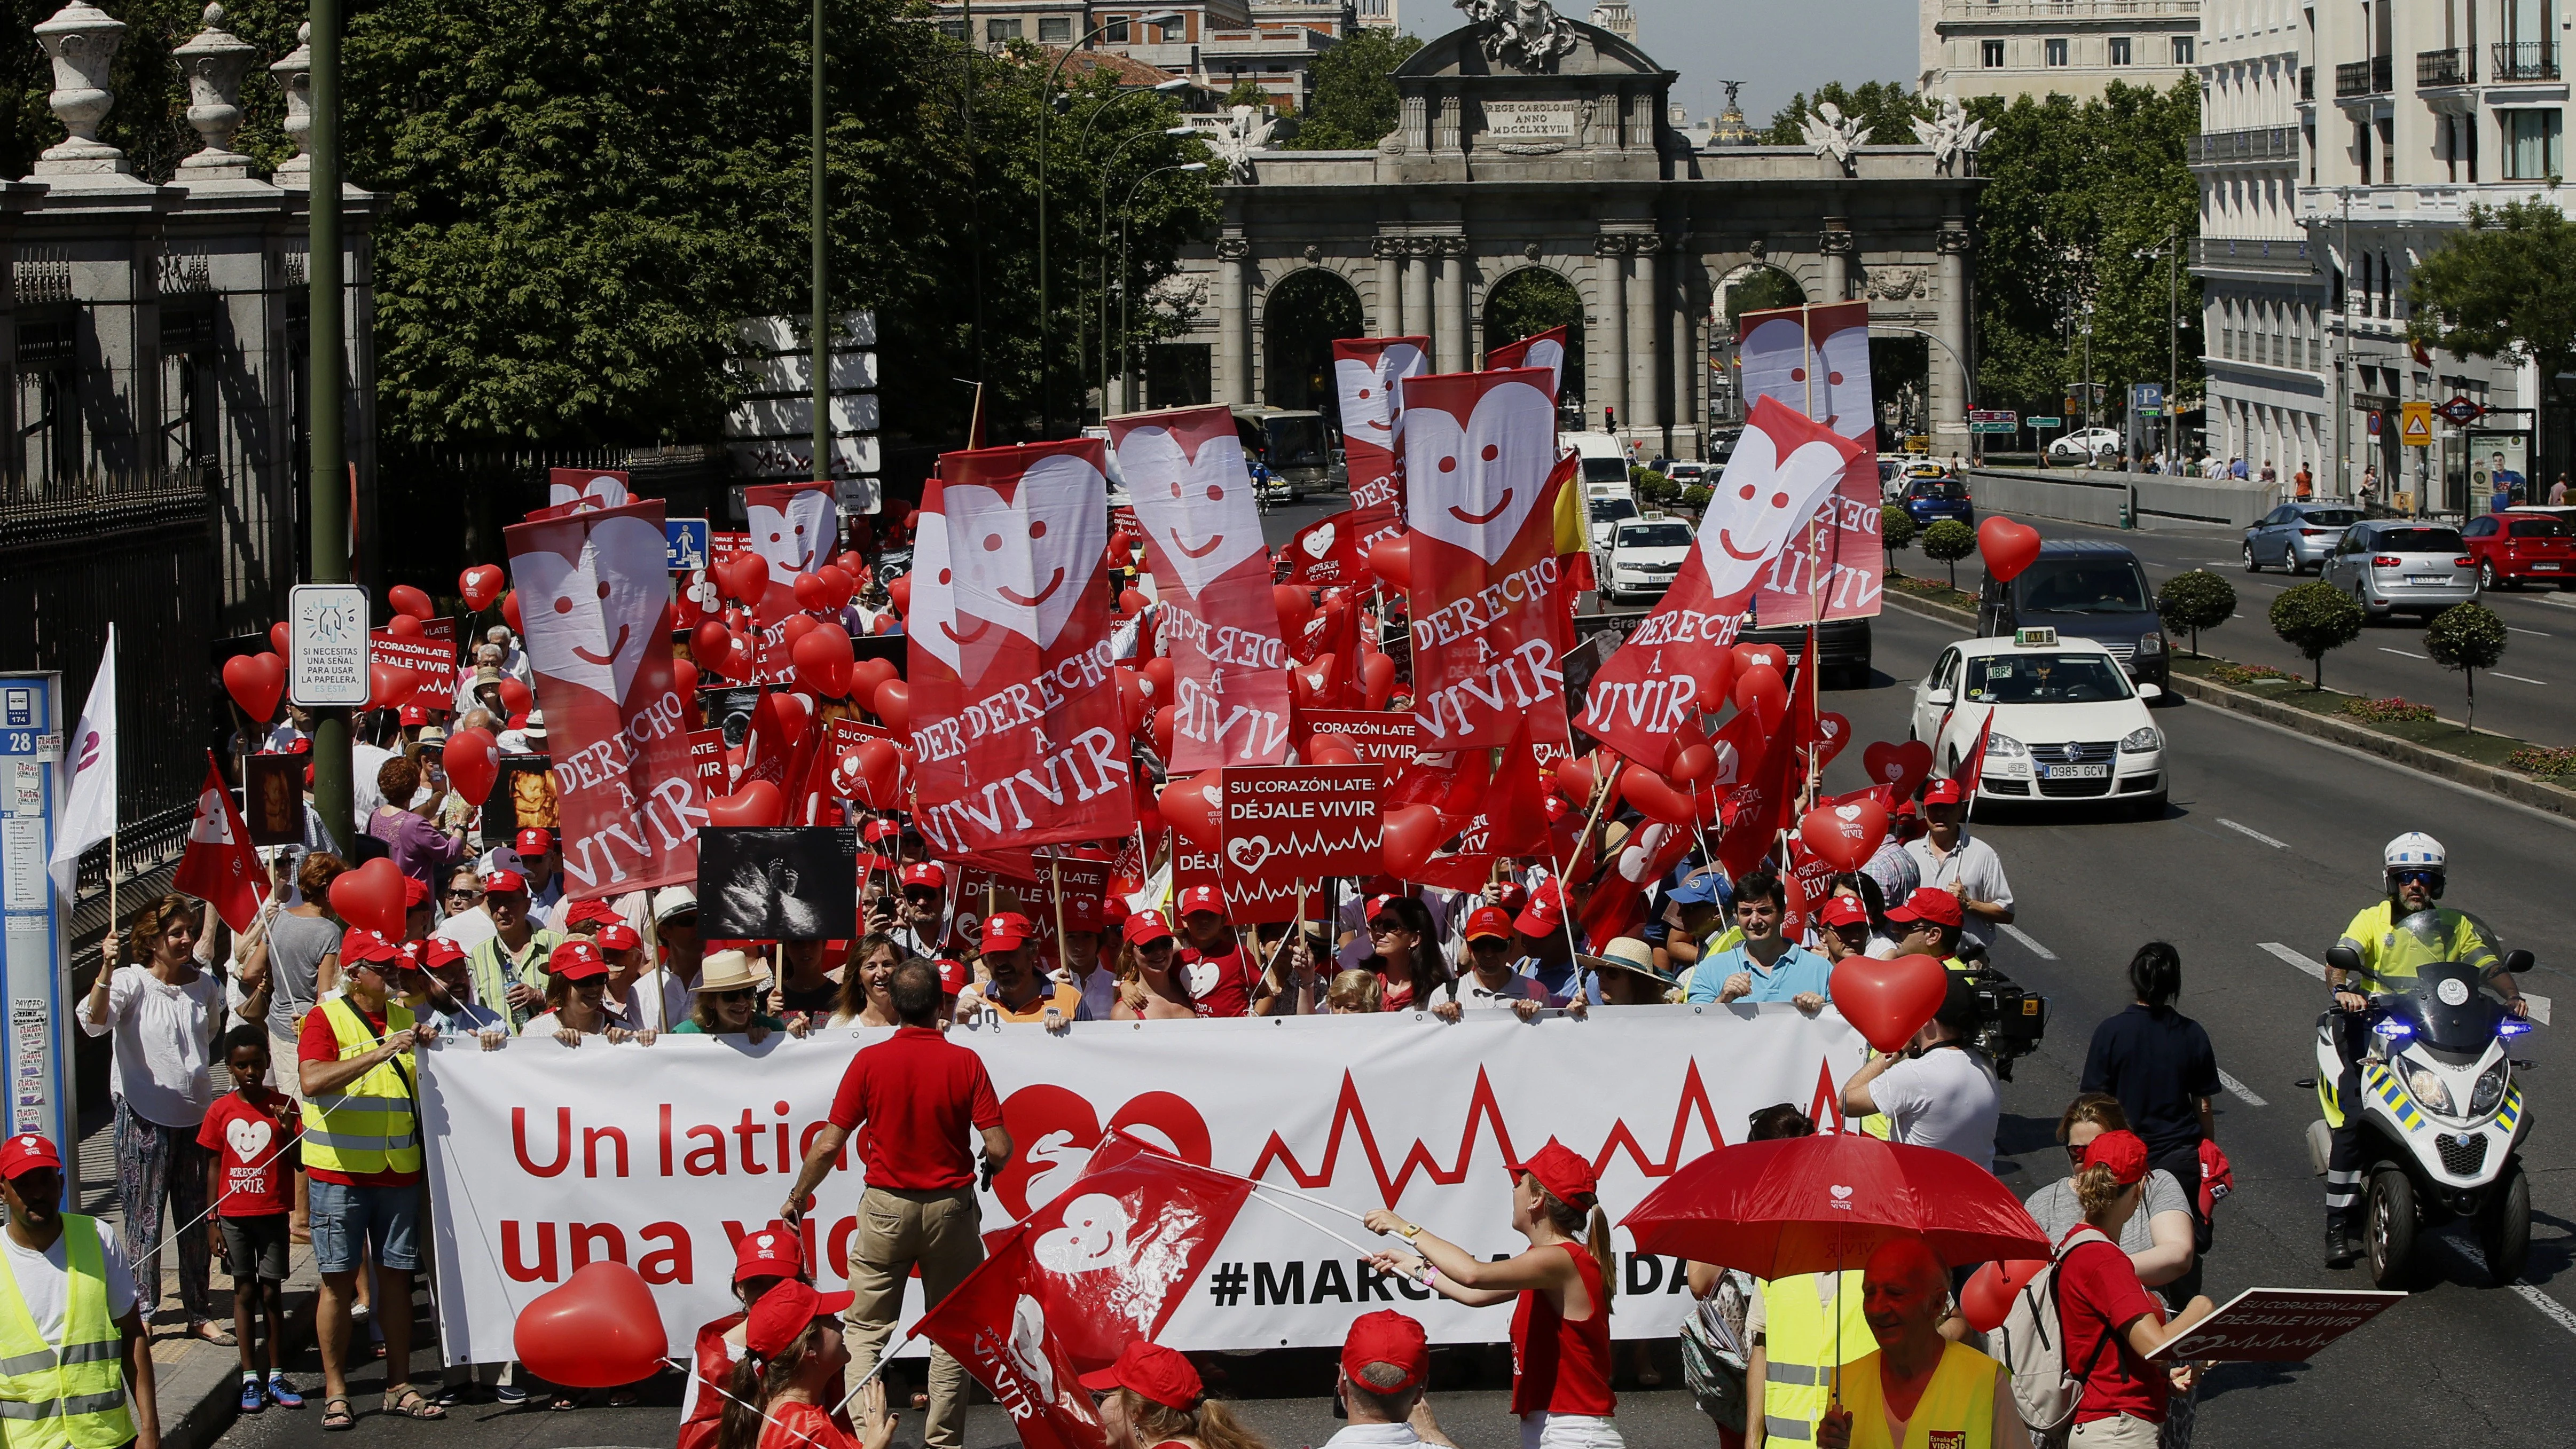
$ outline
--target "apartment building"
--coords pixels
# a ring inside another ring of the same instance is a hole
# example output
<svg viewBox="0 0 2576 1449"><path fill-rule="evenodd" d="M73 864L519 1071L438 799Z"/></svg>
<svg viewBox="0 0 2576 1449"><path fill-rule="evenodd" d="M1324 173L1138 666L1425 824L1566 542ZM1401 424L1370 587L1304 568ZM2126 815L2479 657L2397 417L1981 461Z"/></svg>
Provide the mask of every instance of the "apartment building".
<svg viewBox="0 0 2576 1449"><path fill-rule="evenodd" d="M1177 75L1186 76L1221 95L1244 81L1259 86L1283 115L1301 111L1312 92L1311 66L1315 57L1363 24L1393 25L1394 0L1361 0L1183 0L1166 6L1104 5L1085 0L999 0L970 4L938 0L934 22L947 34L997 48L1019 40L1057 48L1081 43Z"/></svg>
<svg viewBox="0 0 2576 1449"><path fill-rule="evenodd" d="M2190 157L2200 192L2200 230L2192 254L2193 271L2203 281L2206 446L2222 457L2245 457L2252 472L2269 462L2287 479L2305 465L2328 494L2334 406L2325 329L2328 290L2303 217L2301 195L2314 142L2301 99L2306 16L2298 0L2207 0L2202 7L2198 73L2203 87L2202 128Z"/></svg>
<svg viewBox="0 0 2576 1449"><path fill-rule="evenodd" d="M2419 509L2454 513L2484 509L2495 455L2541 490L2576 463L2576 379L2540 379L2535 368L2435 354L2420 362L2405 339L2413 269L2465 225L2471 207L2533 198L2559 205L2569 93L2564 55L2570 0L2315 0L2300 12L2304 167L2297 203L2324 281L2326 363L2344 439L2339 479L2348 485L2366 465L2376 465L2384 497L2404 492ZM2437 424L2434 446L2408 449L2399 436L2403 403L2456 397L2485 409L2468 427Z"/></svg>
<svg viewBox="0 0 2576 1449"><path fill-rule="evenodd" d="M2196 72L2203 0L1919 0L1919 88L1926 93L1961 97L2065 94L2081 100L2100 97L2112 81L2163 89Z"/></svg>

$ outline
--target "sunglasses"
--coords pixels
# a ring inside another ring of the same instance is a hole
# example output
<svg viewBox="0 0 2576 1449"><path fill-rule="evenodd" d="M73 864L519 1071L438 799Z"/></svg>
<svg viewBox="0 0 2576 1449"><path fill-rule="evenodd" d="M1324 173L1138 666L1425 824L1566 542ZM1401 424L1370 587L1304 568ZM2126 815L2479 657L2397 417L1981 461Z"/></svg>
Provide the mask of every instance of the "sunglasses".
<svg viewBox="0 0 2576 1449"><path fill-rule="evenodd" d="M710 999L719 1003L741 1003L751 1001L756 993L751 989L740 989L706 993Z"/></svg>
<svg viewBox="0 0 2576 1449"><path fill-rule="evenodd" d="M482 896L483 892L477 889L465 888L451 888L444 893L448 899L474 899Z"/></svg>
<svg viewBox="0 0 2576 1449"><path fill-rule="evenodd" d="M2429 870L2406 870L2393 873L2392 877L2399 885L2412 884L2432 886L2440 880L2440 873Z"/></svg>

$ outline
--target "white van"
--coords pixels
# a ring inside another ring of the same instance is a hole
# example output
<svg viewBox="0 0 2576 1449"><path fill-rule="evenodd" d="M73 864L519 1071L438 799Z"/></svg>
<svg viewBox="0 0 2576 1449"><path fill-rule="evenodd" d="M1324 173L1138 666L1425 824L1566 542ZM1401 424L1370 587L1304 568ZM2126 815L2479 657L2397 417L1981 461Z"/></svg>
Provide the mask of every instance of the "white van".
<svg viewBox="0 0 2576 1449"><path fill-rule="evenodd" d="M1562 444L1580 458L1580 472L1586 498L1633 498L1630 480L1631 459L1625 444L1608 433L1583 432L1563 435Z"/></svg>

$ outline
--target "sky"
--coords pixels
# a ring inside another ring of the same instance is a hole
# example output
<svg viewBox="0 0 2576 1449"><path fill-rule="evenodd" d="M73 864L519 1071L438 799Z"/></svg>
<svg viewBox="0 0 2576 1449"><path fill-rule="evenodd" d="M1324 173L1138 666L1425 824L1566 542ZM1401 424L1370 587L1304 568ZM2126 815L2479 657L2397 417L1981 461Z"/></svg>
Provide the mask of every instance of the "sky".
<svg viewBox="0 0 2576 1449"><path fill-rule="evenodd" d="M1749 123L1760 127L1795 94L1837 79L1853 86L1869 80L1911 81L1917 71L1918 0L1631 0L1642 49L1679 76L1671 98L1688 109L1694 122L1724 109L1723 80L1742 80L1741 103ZM1460 18L1449 0L1401 0L1404 28L1427 37L1453 29ZM1592 0L1555 0L1561 13L1588 20Z"/></svg>

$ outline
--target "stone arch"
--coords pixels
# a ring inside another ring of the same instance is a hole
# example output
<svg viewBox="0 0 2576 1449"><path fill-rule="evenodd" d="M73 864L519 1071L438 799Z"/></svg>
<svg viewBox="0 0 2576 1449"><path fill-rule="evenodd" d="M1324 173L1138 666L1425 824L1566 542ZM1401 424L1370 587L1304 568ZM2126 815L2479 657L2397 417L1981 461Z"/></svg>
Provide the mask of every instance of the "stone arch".
<svg viewBox="0 0 2576 1449"><path fill-rule="evenodd" d="M1544 262L1513 263L1485 287L1478 315L1486 353L1524 336L1560 325L1568 327L1568 343L1560 396L1562 406L1580 414L1584 405L1586 316L1594 304L1577 278Z"/></svg>
<svg viewBox="0 0 2576 1449"><path fill-rule="evenodd" d="M1336 269L1317 265L1299 267L1266 288L1262 311L1262 401L1277 408L1321 410L1338 431L1338 399L1332 380L1332 344L1335 339L1364 336L1364 313L1358 289Z"/></svg>
<svg viewBox="0 0 2576 1449"><path fill-rule="evenodd" d="M1766 258L1738 265L1718 279L1715 288L1716 299L1730 329L1742 311L1797 304L1811 299L1807 283L1789 268Z"/></svg>

